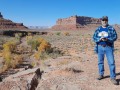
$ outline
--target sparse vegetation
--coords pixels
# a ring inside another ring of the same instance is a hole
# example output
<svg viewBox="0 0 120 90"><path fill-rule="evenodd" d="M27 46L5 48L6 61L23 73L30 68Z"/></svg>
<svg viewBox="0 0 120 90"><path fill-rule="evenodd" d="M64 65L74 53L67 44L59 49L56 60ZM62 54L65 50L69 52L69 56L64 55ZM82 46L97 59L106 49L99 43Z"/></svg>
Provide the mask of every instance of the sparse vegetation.
<svg viewBox="0 0 120 90"><path fill-rule="evenodd" d="M4 59L3 66L4 68L2 69L3 71L8 69L9 68L16 68L16 65L22 63L22 60L27 58L32 57L33 60L31 64L33 67L36 66L36 62L41 62L49 58L53 58L54 59L61 56L66 55L73 55L77 53L77 54L82 53L88 53L88 52L93 50L94 46L94 44L92 40L91 34L78 31L77 32L77 33L72 31L72 32L65 31L61 32L55 31L57 32L52 32L52 35L31 35L31 33L26 36L26 42L29 47L29 48L21 46L18 45L21 43L15 43L19 41L19 39L15 39L18 37L11 38L13 37L1 39L0 38L1 42L1 46L3 43L3 47L1 47L0 52L0 57L3 57ZM67 62L61 62L60 65L69 63ZM28 54L24 54L25 50ZM82 60L83 60L83 57L79 58ZM32 51L29 50L32 49ZM61 36L56 36L59 35ZM26 51L28 50L29 52ZM36 60L35 62L33 61ZM14 44L13 42L14 40ZM30 53L31 52L33 53Z"/></svg>
<svg viewBox="0 0 120 90"><path fill-rule="evenodd" d="M3 43L3 47L2 56L4 60L4 64L1 71L3 72L9 68L15 68L17 64L20 64L22 60L23 59L21 55L18 55L14 53L15 50L17 45L16 42L10 41L8 43L7 41L4 45Z"/></svg>
<svg viewBox="0 0 120 90"><path fill-rule="evenodd" d="M60 36L61 32L57 32L56 35Z"/></svg>
<svg viewBox="0 0 120 90"><path fill-rule="evenodd" d="M64 32L65 37L66 36L69 36L71 34L68 32Z"/></svg>
<svg viewBox="0 0 120 90"><path fill-rule="evenodd" d="M48 41L43 38L38 36L34 36L34 37L28 40L27 41L28 45L30 45L32 49L36 51L34 54L35 59L38 60L43 60L47 58L54 58L60 55L61 54L62 56L63 52L62 54L59 50L55 50L55 48L51 47L51 45Z"/></svg>

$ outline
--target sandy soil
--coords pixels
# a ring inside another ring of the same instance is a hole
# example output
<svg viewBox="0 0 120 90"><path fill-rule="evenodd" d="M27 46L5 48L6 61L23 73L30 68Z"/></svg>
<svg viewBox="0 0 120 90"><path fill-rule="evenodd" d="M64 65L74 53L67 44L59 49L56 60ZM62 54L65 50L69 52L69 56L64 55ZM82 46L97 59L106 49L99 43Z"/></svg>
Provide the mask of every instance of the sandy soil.
<svg viewBox="0 0 120 90"><path fill-rule="evenodd" d="M96 79L98 75L97 57L97 53L96 55L93 50L94 48L94 44L92 40L92 36L94 31L69 31L69 36L64 35L65 31L60 32L61 34L59 35L55 34L59 32L60 31L56 31L54 32L50 32L49 35L42 35L41 37L45 38L46 39L51 43L53 47L56 47L61 50L65 53L65 55L57 58L56 59L52 59L44 60L40 66L39 66L44 72L42 75L42 77L36 89L37 90L120 90L120 85L114 85L110 82L109 73L109 69L106 58L105 56L105 77L104 79L99 81L99 80ZM117 76L116 78L119 84L120 82L120 46L120 41L119 34L120 36L120 31L117 31L118 35L118 39L115 43L115 50L114 55L115 53L116 71Z"/></svg>
<svg viewBox="0 0 120 90"><path fill-rule="evenodd" d="M45 67L43 70L47 72L43 74L43 77L38 86L37 90L77 90L119 90L120 88L120 86L118 85L116 86L111 83L109 75L109 69L106 57L105 58L105 77L104 79L99 81L99 80L95 79L99 76L98 75L97 56L98 55L93 52L94 46L93 48L94 44L92 41L92 37L93 33L92 31L88 31L84 32L69 32L70 34L70 36L62 37L57 38L56 42L50 42L54 45L62 50L66 50L68 53L68 55L55 59L47 61L45 62L51 67ZM115 43L115 52L116 72L117 76L116 78L119 84L120 80L120 54L120 46L119 48L120 42L119 35L120 35L119 31L117 31L118 35L118 39ZM64 42L66 43L63 43Z"/></svg>

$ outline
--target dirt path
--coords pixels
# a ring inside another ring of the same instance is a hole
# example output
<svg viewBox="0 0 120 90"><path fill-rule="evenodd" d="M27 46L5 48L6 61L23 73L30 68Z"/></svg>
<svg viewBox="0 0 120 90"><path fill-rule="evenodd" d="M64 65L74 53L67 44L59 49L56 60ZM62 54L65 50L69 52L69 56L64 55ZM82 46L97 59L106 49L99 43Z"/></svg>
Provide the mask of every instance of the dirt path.
<svg viewBox="0 0 120 90"><path fill-rule="evenodd" d="M28 47L28 45L26 41L26 37L22 37L21 40L21 44L20 45Z"/></svg>

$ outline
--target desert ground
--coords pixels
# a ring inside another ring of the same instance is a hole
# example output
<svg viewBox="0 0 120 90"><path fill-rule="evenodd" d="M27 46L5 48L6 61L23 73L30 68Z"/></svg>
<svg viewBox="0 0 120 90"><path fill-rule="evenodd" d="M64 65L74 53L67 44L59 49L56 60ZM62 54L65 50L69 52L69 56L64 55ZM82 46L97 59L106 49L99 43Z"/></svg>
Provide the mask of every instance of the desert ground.
<svg viewBox="0 0 120 90"><path fill-rule="evenodd" d="M19 66L12 69L11 68L6 71L1 73L0 76L1 74L0 90L120 90L120 85L114 85L110 82L109 73L109 65L108 67L106 56L105 59L105 77L102 81L101 79L100 81L96 79L98 75L97 56L97 55L94 51L94 47L95 43L93 42L92 38L94 31L95 30L82 30L76 31L78 30L75 30L71 31L46 31L49 32L45 35L35 35L32 37L39 37L43 38L48 41L51 45L51 47L55 48L63 53L62 55L58 55L56 54L52 57L47 58L43 60L37 60L33 57L33 53L28 53L25 51L30 51L30 47L26 42L26 38L24 37L21 38L21 43L18 45L25 48L22 50L24 57L22 64L23 64L27 63L25 62L26 60L28 65L29 64L33 66L32 68L28 68L30 67L24 65L23 67L18 65ZM116 74L117 74L116 78L119 84L120 82L120 36L120 30L117 30L118 38L116 42L115 43L115 51L114 51L116 67ZM32 84L31 79L33 78L34 72L36 68L40 68L41 73L41 77L33 80L34 81ZM2 62L3 58L1 56L0 58L0 62ZM36 88L32 88L32 86L34 87ZM35 50L34 53L36 52ZM34 66L33 64L34 61ZM14 73L9 73L12 72Z"/></svg>

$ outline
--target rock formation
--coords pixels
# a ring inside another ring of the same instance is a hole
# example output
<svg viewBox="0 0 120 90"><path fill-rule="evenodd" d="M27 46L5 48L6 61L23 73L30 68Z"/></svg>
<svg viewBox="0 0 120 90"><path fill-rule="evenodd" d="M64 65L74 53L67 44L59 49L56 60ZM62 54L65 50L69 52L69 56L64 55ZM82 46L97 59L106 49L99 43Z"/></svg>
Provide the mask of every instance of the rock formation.
<svg viewBox="0 0 120 90"><path fill-rule="evenodd" d="M114 24L113 26L115 29L116 30L120 30L120 25L118 24Z"/></svg>
<svg viewBox="0 0 120 90"><path fill-rule="evenodd" d="M55 25L51 28L54 30L78 30L89 29L94 28L100 25L101 23L100 18L96 18L81 16L79 16L75 15L77 16L72 16L67 18L59 19L56 21L56 25Z"/></svg>
<svg viewBox="0 0 120 90"><path fill-rule="evenodd" d="M20 30L27 29L27 27L22 24L24 23L15 23L10 20L6 19L4 19L2 14L1 13L0 11L0 30Z"/></svg>

